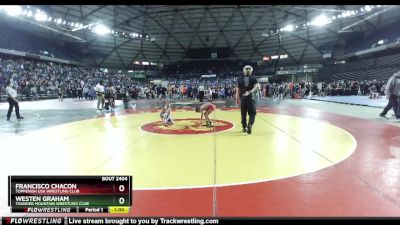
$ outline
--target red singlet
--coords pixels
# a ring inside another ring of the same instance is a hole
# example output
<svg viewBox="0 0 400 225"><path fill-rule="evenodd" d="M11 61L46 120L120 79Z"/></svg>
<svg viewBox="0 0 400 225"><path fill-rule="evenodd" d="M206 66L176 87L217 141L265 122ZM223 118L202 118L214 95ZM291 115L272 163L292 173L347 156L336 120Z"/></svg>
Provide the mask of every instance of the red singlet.
<svg viewBox="0 0 400 225"><path fill-rule="evenodd" d="M211 104L207 106L207 111L214 111L216 108L216 106L212 104Z"/></svg>

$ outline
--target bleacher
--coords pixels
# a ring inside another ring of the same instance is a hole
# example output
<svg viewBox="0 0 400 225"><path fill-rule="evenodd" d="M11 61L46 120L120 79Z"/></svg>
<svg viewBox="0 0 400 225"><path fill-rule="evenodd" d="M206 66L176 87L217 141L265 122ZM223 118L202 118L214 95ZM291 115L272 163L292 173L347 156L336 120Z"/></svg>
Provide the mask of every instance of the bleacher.
<svg viewBox="0 0 400 225"><path fill-rule="evenodd" d="M28 53L37 54L41 52L46 51L50 54L54 55L55 58L65 59L66 60L79 61L79 57L73 54L68 51L66 51L60 46L50 41L43 41L43 38L33 35L30 33L18 30L2 25L0 29L5 30L0 37L0 48L10 50L14 50ZM51 57L49 55L41 54L42 55Z"/></svg>
<svg viewBox="0 0 400 225"><path fill-rule="evenodd" d="M393 67L400 66L400 53L398 53L396 54L390 55L377 58L376 58L375 62L375 66L378 67L395 66Z"/></svg>
<svg viewBox="0 0 400 225"><path fill-rule="evenodd" d="M331 81L332 80L375 80L373 79L380 80L386 80L395 72L399 70L395 68L380 68L378 69L361 70L357 70L342 72L334 73L330 74Z"/></svg>
<svg viewBox="0 0 400 225"><path fill-rule="evenodd" d="M354 45L349 48L348 49L345 54L365 50L373 47L377 47L379 45L377 44L379 40L384 40L384 44L394 43L398 40L400 36L400 32L397 26L397 23L395 23L392 25L387 26L375 31L364 38L363 41L357 41Z"/></svg>
<svg viewBox="0 0 400 225"><path fill-rule="evenodd" d="M387 80L395 72L400 71L400 50L395 49L393 50L389 50L385 52L369 56L368 58L353 59L353 60L345 64L327 65L319 71L319 80L371 80L375 79L380 80Z"/></svg>

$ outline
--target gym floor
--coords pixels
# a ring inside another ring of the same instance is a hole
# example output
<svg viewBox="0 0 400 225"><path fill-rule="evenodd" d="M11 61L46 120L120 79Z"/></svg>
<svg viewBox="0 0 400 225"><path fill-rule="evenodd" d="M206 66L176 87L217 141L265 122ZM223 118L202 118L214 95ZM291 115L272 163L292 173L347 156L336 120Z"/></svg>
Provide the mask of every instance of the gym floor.
<svg viewBox="0 0 400 225"><path fill-rule="evenodd" d="M123 109L122 102L117 101L118 108L112 113L96 114L96 102L65 99L63 103L53 100L20 103L21 114L25 119L17 122L14 113L10 122L6 122L7 103L0 103L0 113L4 119L0 124L0 216L11 215L7 206L7 175L132 175L134 203L128 216L216 216L220 217L309 216L400 216L400 123L376 118L383 109L307 100L285 100L280 102L269 100L258 100L256 121L251 135L241 132L240 113L232 100L219 100L215 102L217 109L211 116L213 120L213 128L195 125L201 115L193 110L194 101L176 100L172 102L174 125L166 128L160 124L159 111L165 102L157 100L140 100L129 103L136 106L127 110Z"/></svg>

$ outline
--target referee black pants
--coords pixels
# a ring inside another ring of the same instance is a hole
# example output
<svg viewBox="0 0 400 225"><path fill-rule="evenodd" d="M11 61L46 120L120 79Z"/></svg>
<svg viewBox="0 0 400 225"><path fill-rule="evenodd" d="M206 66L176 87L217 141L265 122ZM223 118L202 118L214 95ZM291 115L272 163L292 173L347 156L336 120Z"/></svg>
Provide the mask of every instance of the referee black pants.
<svg viewBox="0 0 400 225"><path fill-rule="evenodd" d="M204 96L204 91L200 91L199 94L199 98L200 102L203 102Z"/></svg>
<svg viewBox="0 0 400 225"><path fill-rule="evenodd" d="M243 128L247 127L247 124L251 125L251 126L253 125L255 121L256 111L256 107L255 100L250 97L242 97L241 100L241 120L242 126ZM249 122L247 123L247 113L249 116Z"/></svg>
<svg viewBox="0 0 400 225"><path fill-rule="evenodd" d="M386 115L388 112L392 107L391 103L389 102L391 101L389 101L384 109L380 115L385 116L386 116Z"/></svg>
<svg viewBox="0 0 400 225"><path fill-rule="evenodd" d="M9 107L7 115L7 119L10 119L12 111L13 111L14 106L15 106L15 110L17 118L20 118L21 117L19 111L19 106L18 102L13 99L14 98L8 97L7 100L9 104Z"/></svg>
<svg viewBox="0 0 400 225"><path fill-rule="evenodd" d="M392 106L395 113L396 119L400 119L400 110L399 97L395 95L390 95L389 100L389 102Z"/></svg>

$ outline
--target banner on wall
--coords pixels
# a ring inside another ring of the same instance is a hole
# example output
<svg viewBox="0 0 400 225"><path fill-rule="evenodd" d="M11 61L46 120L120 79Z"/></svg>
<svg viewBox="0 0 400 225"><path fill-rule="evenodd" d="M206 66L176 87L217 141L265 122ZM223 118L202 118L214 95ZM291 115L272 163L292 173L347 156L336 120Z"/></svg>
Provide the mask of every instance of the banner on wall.
<svg viewBox="0 0 400 225"><path fill-rule="evenodd" d="M280 75L287 75L296 74L313 73L317 73L318 71L318 69L316 68L302 68L304 69L294 70L283 70L277 71L277 74Z"/></svg>
<svg viewBox="0 0 400 225"><path fill-rule="evenodd" d="M216 77L216 74L211 74L207 75L201 75L202 78L207 78Z"/></svg>
<svg viewBox="0 0 400 225"><path fill-rule="evenodd" d="M146 78L145 71L133 71L133 73L131 73L131 78L138 79L142 79Z"/></svg>

